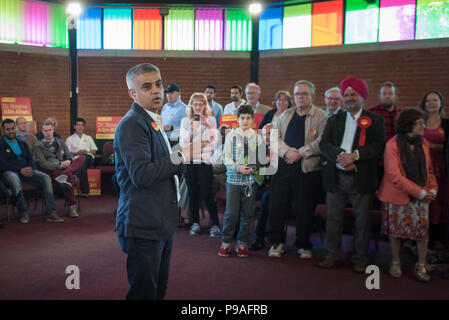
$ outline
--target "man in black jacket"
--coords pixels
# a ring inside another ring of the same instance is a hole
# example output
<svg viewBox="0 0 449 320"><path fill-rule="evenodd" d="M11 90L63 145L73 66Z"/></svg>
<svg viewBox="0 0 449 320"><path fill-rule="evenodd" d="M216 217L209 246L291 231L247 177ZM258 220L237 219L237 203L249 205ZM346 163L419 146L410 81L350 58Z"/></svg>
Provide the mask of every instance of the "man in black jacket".
<svg viewBox="0 0 449 320"><path fill-rule="evenodd" d="M343 105L346 112L340 112L329 118L320 143L320 149L324 158L323 179L323 187L327 194L327 254L326 259L319 263L319 267L330 268L338 264L341 253L341 240L344 214L346 205L349 199L354 209L355 220L354 249L352 257L355 272L364 273L367 265L367 254L369 241L373 200L377 185L377 159L383 152L385 141L384 122L382 116L363 110L363 102L368 94L368 89L364 80L352 77L348 77L341 82L340 87L343 98Z"/></svg>
<svg viewBox="0 0 449 320"><path fill-rule="evenodd" d="M54 222L63 222L63 220L57 215L51 180L48 175L40 171L36 170L36 165L32 158L30 151L26 143L16 139L15 121L6 118L2 123L2 128L5 136L0 139L0 160L1 176L3 181L13 192L13 194L16 198L16 205L21 216L20 221L27 224L29 220L29 214L27 204L24 198L21 182L26 182L42 189L46 206L47 221Z"/></svg>

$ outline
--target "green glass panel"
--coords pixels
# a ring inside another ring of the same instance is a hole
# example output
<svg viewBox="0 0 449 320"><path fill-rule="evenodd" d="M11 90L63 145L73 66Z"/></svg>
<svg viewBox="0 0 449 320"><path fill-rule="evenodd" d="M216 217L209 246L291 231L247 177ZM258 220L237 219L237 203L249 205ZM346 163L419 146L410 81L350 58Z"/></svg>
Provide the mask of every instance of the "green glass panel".
<svg viewBox="0 0 449 320"><path fill-rule="evenodd" d="M306 5L301 5L286 7L284 7L283 30L283 48L311 47L312 23L312 4L304 4Z"/></svg>
<svg viewBox="0 0 449 320"><path fill-rule="evenodd" d="M379 0L368 3L366 0L347 0L346 3L345 28L345 44L366 43L378 41L379 9Z"/></svg>
<svg viewBox="0 0 449 320"><path fill-rule="evenodd" d="M21 27L21 20L22 8L20 0L0 0L0 42L5 42L16 43L21 41L21 36L22 32Z"/></svg>
<svg viewBox="0 0 449 320"><path fill-rule="evenodd" d="M416 28L416 35L415 39L421 39L438 38L449 37L449 1L422 0L418 0L417 3Z"/></svg>
<svg viewBox="0 0 449 320"><path fill-rule="evenodd" d="M251 16L247 10L228 9L226 12L226 29L225 42L226 44L225 49L229 51L252 51L252 20Z"/></svg>
<svg viewBox="0 0 449 320"><path fill-rule="evenodd" d="M164 40L165 44L163 49L170 50L194 50L194 10L190 9L170 9L169 14L165 17Z"/></svg>
<svg viewBox="0 0 449 320"><path fill-rule="evenodd" d="M51 10L51 20L50 31L51 33L49 38L50 40L51 46L66 48L68 48L68 37L67 20L67 16L65 12L65 8L60 5L52 5Z"/></svg>

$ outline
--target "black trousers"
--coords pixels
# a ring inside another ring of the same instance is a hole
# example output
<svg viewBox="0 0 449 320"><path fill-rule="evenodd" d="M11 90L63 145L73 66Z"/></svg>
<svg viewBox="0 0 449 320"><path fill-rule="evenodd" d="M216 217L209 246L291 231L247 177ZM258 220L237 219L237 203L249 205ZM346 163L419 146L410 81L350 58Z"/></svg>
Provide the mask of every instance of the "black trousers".
<svg viewBox="0 0 449 320"><path fill-rule="evenodd" d="M264 190L266 191L262 193L261 200L261 208L259 213L258 214L257 219L257 223L255 231L255 242L262 243L262 245L265 241L266 232L267 227L267 223L269 212L270 194L271 196L271 188L267 189Z"/></svg>
<svg viewBox="0 0 449 320"><path fill-rule="evenodd" d="M123 251L127 254L127 275L129 284L129 288L126 297L127 300L162 300L166 292L169 275L169 270L172 247L172 238L165 240L153 240L134 238L119 237L118 239Z"/></svg>
<svg viewBox="0 0 449 320"><path fill-rule="evenodd" d="M279 159L279 164L278 171L272 179L267 233L270 243L285 243L286 239L285 224L291 212L292 204L296 215L296 239L295 244L298 249L311 249L312 245L309 239L312 233L314 217L316 206L322 196L322 175L321 170L305 173L301 170L301 162L299 161L291 165L286 164L283 159Z"/></svg>
<svg viewBox="0 0 449 320"><path fill-rule="evenodd" d="M192 215L192 219L194 223L199 223L199 211L200 201L204 201L208 210L212 225L218 225L218 218L216 202L213 196L212 188L213 184L213 165L201 163L202 164L191 164L187 165L185 176L188 188L189 200L189 204Z"/></svg>

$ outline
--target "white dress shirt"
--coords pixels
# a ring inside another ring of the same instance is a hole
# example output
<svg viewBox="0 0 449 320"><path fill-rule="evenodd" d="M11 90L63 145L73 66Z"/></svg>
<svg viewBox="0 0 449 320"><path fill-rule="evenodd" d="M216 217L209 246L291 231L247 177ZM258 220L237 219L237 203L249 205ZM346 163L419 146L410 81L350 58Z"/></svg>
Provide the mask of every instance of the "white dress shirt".
<svg viewBox="0 0 449 320"><path fill-rule="evenodd" d="M74 134L68 137L65 142L70 151L70 152L75 153L80 151L81 150L87 150L88 154L92 157L94 157L90 152L93 150L97 151L98 149L96 145L91 136L84 134L83 133L81 137L77 134L75 132Z"/></svg>
<svg viewBox="0 0 449 320"><path fill-rule="evenodd" d="M242 99L239 105L235 106L235 103L233 102L230 103L225 106L223 114L226 115L230 115L237 114L237 111L240 106L247 103L246 102L244 99Z"/></svg>
<svg viewBox="0 0 449 320"><path fill-rule="evenodd" d="M345 130L343 138L340 147L345 150L346 153L353 153L352 148L355 136L356 131L358 126L357 124L358 120L361 115L362 111L362 107L357 114L353 117L351 116L350 112L347 112L346 115ZM337 164L337 168L341 170L345 170L338 162Z"/></svg>

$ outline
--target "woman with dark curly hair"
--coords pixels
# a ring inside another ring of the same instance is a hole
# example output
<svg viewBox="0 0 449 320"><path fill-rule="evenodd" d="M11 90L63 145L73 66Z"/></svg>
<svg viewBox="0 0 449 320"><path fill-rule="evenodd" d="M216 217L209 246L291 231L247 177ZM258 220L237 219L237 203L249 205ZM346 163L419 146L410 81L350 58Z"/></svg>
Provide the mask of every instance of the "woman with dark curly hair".
<svg viewBox="0 0 449 320"><path fill-rule="evenodd" d="M428 213L429 203L435 199L438 189L430 158L428 143L423 138L427 115L424 111L417 108L405 108L398 117L396 125L397 134L387 142L384 154L385 171L383 180L380 187L378 197L384 204L382 224L382 233L389 235L392 252L392 262L388 273L393 277L398 278L402 275L399 253L402 239L416 240L418 251L418 262L415 266L413 274L420 281L429 282L430 277L426 269L426 257L429 234L429 220Z"/></svg>
<svg viewBox="0 0 449 320"><path fill-rule="evenodd" d="M448 245L444 239L448 237L449 212L449 182L447 174L447 168L445 158L445 148L449 134L449 119L445 118L443 102L444 102L442 94L435 90L427 91L421 100L419 107L428 113L428 116L424 133L424 137L428 143L430 151L430 156L435 175L437 180L439 192L435 200L429 205L429 247L436 249L442 249L443 244Z"/></svg>

